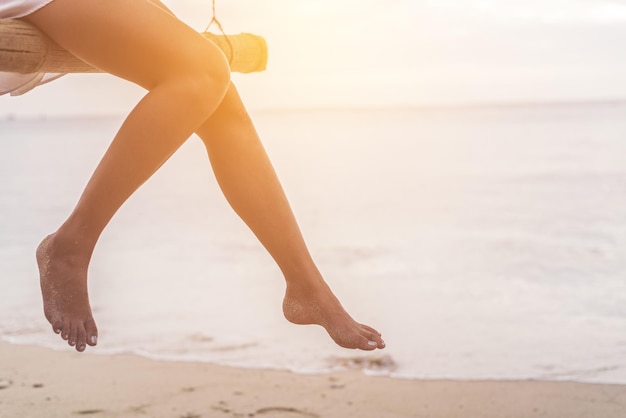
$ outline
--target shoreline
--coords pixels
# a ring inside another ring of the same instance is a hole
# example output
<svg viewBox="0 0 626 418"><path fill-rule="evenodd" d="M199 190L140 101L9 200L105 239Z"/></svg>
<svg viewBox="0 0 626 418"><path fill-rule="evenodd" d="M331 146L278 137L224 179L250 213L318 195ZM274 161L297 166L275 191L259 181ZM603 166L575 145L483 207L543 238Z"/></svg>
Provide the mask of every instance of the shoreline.
<svg viewBox="0 0 626 418"><path fill-rule="evenodd" d="M411 417L494 417L526 418L531 416L554 417L618 418L626 415L626 385L539 381L491 381L417 380L367 376L359 371L338 372L319 375L306 375L283 371L256 369L242 369L205 363L177 362L154 360L134 355L104 355L53 350L39 347L16 345L0 340L0 418L44 416L48 418L79 416L108 417L200 418L205 417L338 417L390 418Z"/></svg>

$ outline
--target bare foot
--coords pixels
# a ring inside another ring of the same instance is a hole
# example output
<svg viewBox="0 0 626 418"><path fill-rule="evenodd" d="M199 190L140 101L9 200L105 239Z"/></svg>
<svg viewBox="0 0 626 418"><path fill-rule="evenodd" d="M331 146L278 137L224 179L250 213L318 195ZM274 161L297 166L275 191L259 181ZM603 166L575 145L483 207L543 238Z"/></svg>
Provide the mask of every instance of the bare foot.
<svg viewBox="0 0 626 418"><path fill-rule="evenodd" d="M372 328L354 321L341 305L326 283L322 281L318 285L306 288L288 284L283 304L284 317L289 321L296 324L317 324L323 326L334 341L341 347L366 350L383 349L385 345L380 333Z"/></svg>
<svg viewBox="0 0 626 418"><path fill-rule="evenodd" d="M46 237L37 248L36 256L40 274L40 282L43 299L45 316L52 326L54 332L59 334L71 346L75 346L77 351L81 352L85 350L86 345L95 346L97 342L97 328L92 316L88 298L87 285L87 274L88 258L77 256L74 251L55 242L55 234Z"/></svg>

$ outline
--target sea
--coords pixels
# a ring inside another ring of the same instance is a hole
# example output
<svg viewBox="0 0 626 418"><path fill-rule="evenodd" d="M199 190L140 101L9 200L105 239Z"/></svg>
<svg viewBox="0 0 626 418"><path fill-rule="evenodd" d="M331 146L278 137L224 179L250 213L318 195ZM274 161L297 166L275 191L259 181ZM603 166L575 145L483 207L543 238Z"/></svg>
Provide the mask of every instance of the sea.
<svg viewBox="0 0 626 418"><path fill-rule="evenodd" d="M131 353L158 359L207 362L246 368L267 368L314 374L349 369L401 379L532 379L626 384L626 102L606 102L424 108L310 109L262 110L250 112L287 194L314 259L346 309L359 321L381 330L388 347L372 353L337 348L319 326L293 326L282 317L281 304L285 286L278 267L228 205L214 179L202 142L193 136L116 214L97 246L89 273L91 302L100 333L98 347L87 350L99 354ZM37 345L65 351L73 349L53 334L43 316L34 251L40 240L63 222L124 117L120 116L69 118L5 118L0 125L0 338L11 343Z"/></svg>

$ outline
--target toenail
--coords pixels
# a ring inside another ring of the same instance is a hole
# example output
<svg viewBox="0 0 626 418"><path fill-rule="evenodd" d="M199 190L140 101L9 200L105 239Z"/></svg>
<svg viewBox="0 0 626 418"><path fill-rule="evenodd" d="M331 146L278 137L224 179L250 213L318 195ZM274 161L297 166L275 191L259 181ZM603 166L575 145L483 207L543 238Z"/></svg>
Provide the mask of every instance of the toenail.
<svg viewBox="0 0 626 418"><path fill-rule="evenodd" d="M97 342L97 336L91 336L90 339L91 344L95 345Z"/></svg>
<svg viewBox="0 0 626 418"><path fill-rule="evenodd" d="M57 334L60 334L61 333L61 329L56 329L53 331Z"/></svg>
<svg viewBox="0 0 626 418"><path fill-rule="evenodd" d="M368 345L371 346L377 346L377 343L373 341L368 341Z"/></svg>

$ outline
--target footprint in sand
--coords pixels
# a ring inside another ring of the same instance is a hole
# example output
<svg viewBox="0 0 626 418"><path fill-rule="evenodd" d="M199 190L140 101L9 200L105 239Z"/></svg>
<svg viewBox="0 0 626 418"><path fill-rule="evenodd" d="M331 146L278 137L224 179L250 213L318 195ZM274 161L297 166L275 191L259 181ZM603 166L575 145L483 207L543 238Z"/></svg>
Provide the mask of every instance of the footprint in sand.
<svg viewBox="0 0 626 418"><path fill-rule="evenodd" d="M266 408L262 408L256 411L256 414L261 415L265 414L272 417L283 418L300 418L305 417L316 418L320 418L320 416L314 413L303 411L295 408L287 407L268 407Z"/></svg>
<svg viewBox="0 0 626 418"><path fill-rule="evenodd" d="M74 414L79 415L93 415L103 413L107 411L100 409L86 409L88 410L83 410L75 411Z"/></svg>

